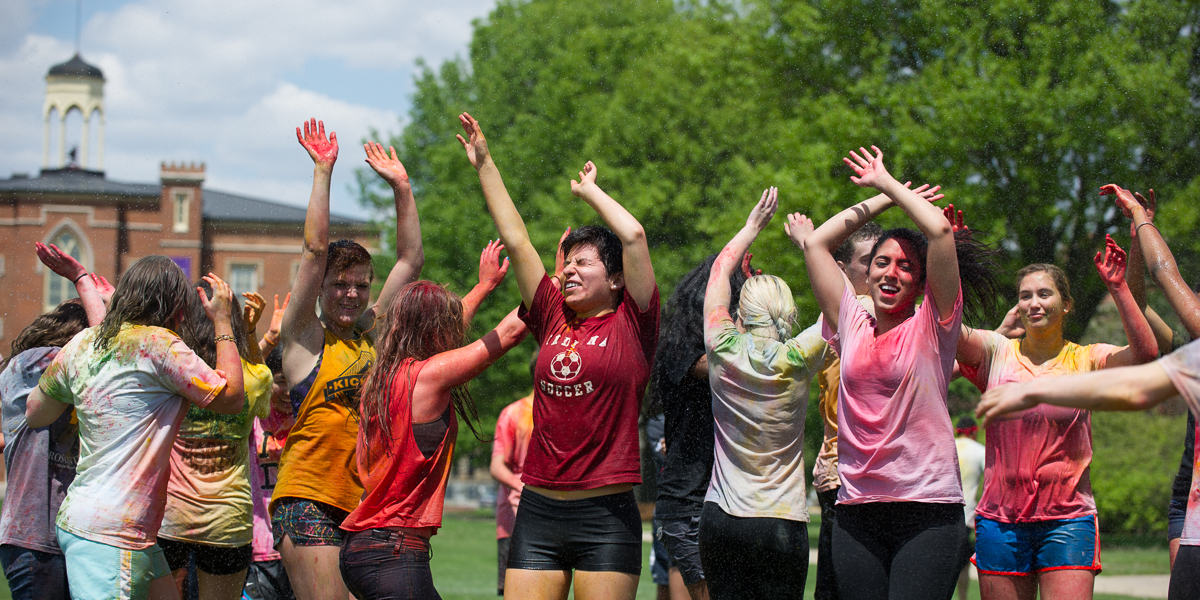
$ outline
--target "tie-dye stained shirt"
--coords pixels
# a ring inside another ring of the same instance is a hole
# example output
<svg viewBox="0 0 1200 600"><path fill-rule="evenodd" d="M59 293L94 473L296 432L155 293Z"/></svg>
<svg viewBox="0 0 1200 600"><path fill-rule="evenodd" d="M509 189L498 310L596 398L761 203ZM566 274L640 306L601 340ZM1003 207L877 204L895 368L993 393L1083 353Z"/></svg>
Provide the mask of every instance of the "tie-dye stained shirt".
<svg viewBox="0 0 1200 600"><path fill-rule="evenodd" d="M497 421L495 439L493 443L492 456L501 458L514 475L519 478L522 473L533 429L533 394L510 404L503 409ZM520 492L501 483L498 487L496 509L497 539L511 536L513 529L520 498Z"/></svg>
<svg viewBox="0 0 1200 600"><path fill-rule="evenodd" d="M986 465L983 494L976 509L977 514L996 521L1014 523L1076 518L1097 513L1089 476L1092 448L1090 411L1040 404L1034 408L1009 415L992 423L986 430ZM964 373L983 391L1009 383L1026 381L1039 377L1052 377L1104 369L1109 356L1123 348L1108 344L1079 345L1068 341L1056 357L1039 365L1034 365L1020 351L1021 342L990 331L972 330L970 335L981 336L985 358L977 370L963 369Z"/></svg>
<svg viewBox="0 0 1200 600"><path fill-rule="evenodd" d="M828 346L821 337L819 325L813 325L785 343L739 332L726 307L718 306L706 315L704 332L715 423L715 453L711 482L704 501L716 503L727 514L738 517L765 517L808 522L803 451L805 418L811 377L822 366Z"/></svg>
<svg viewBox="0 0 1200 600"><path fill-rule="evenodd" d="M248 471L248 440L255 417L267 417L272 384L272 374L266 365L249 363L243 360L242 365L246 401L240 413L228 415L204 409L194 405L189 408L174 444L171 456L171 473L167 489L168 499L159 536L176 541L194 542L223 547L239 547L252 543L252 493Z"/></svg>
<svg viewBox="0 0 1200 600"><path fill-rule="evenodd" d="M225 387L227 381L202 361L176 334L164 328L124 324L107 349L97 349L95 342L99 328L90 328L73 338L60 352L40 380L39 387L45 396L74 406L79 421L80 449L77 473L57 516L57 526L82 538L126 549L144 549L154 545L164 512L171 451L178 429L191 403L206 407Z"/></svg>
<svg viewBox="0 0 1200 600"><path fill-rule="evenodd" d="M1161 366L1179 393L1183 397L1194 416L1200 417L1200 340L1190 343L1169 355L1158 360L1157 364ZM1193 471L1181 544L1189 546L1200 546L1200 460L1194 460ZM1197 441L1200 442L1200 429L1197 428ZM1200 443L1195 447L1200 448Z"/></svg>

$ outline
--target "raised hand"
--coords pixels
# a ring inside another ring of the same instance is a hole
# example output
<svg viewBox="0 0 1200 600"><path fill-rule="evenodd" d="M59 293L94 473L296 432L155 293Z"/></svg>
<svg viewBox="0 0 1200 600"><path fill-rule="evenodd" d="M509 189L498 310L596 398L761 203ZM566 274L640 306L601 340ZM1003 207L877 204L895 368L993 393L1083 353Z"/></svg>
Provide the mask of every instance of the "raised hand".
<svg viewBox="0 0 1200 600"><path fill-rule="evenodd" d="M811 219L805 215L800 213L787 214L787 223L785 223L785 231L789 239L799 248L803 249L805 239L814 232L815 227Z"/></svg>
<svg viewBox="0 0 1200 600"><path fill-rule="evenodd" d="M91 273L90 276L97 291L106 307L109 305L112 296L115 291L115 287L111 285L107 279L102 276L95 273Z"/></svg>
<svg viewBox="0 0 1200 600"><path fill-rule="evenodd" d="M297 139L308 152L313 161L319 166L323 166L331 168L336 161L338 153L338 144L335 131L326 136L323 121L318 121L314 118L303 124L303 135L299 126L296 130Z"/></svg>
<svg viewBox="0 0 1200 600"><path fill-rule="evenodd" d="M209 283L213 291L213 295L210 300L203 288L197 287L203 306L208 317L215 323L227 323L231 315L231 310L233 295L231 288L221 278L210 272L202 278Z"/></svg>
<svg viewBox="0 0 1200 600"><path fill-rule="evenodd" d="M750 265L753 255L750 251L744 254L741 264L741 269L744 276L748 279L756 275L762 275L763 271L760 269L755 270Z"/></svg>
<svg viewBox="0 0 1200 600"><path fill-rule="evenodd" d="M1107 184L1100 188L1099 195L1103 196L1110 195L1114 196L1114 202L1126 218L1133 219L1133 209L1138 206L1138 202L1130 191L1121 187L1116 184Z"/></svg>
<svg viewBox="0 0 1200 600"><path fill-rule="evenodd" d="M479 283L493 289L499 286L508 272L509 266L509 260L506 256L501 263L498 256L506 248L498 239L490 242L481 253L479 267Z"/></svg>
<svg viewBox="0 0 1200 600"><path fill-rule="evenodd" d="M843 157L843 161L855 171L856 175L851 177L851 181L861 187L876 187L879 182L889 175L883 162L883 152L875 146L871 146L876 155L872 156L865 148L860 147L861 155L853 151L849 152L852 158Z"/></svg>
<svg viewBox="0 0 1200 600"><path fill-rule="evenodd" d="M486 141L478 122L468 113L464 112L459 115L459 120L468 138L464 139L463 135L456 135L458 141L462 144L470 162L477 170L485 163L489 155Z"/></svg>
<svg viewBox="0 0 1200 600"><path fill-rule="evenodd" d="M391 187L395 188L405 185L409 185L409 177L404 166L399 160L393 146L389 146L387 152L383 149L382 145L376 142L369 142L363 145L366 153L366 161Z"/></svg>
<svg viewBox="0 0 1200 600"><path fill-rule="evenodd" d="M243 310L243 318L247 332L252 332L256 331L257 326L262 316L266 305L265 300L261 295L255 292L244 292L242 295L246 301Z"/></svg>
<svg viewBox="0 0 1200 600"><path fill-rule="evenodd" d="M285 297L282 307L279 302L278 294L274 294L274 310L269 325L268 330L263 337L272 346L277 345L279 341L279 335L282 324L284 313L290 301L291 294L289 292Z"/></svg>
<svg viewBox="0 0 1200 600"><path fill-rule="evenodd" d="M1014 305L1006 314L1000 325L994 331L1010 339L1016 339L1025 336L1025 330L1021 323L1020 319L1019 306Z"/></svg>
<svg viewBox="0 0 1200 600"><path fill-rule="evenodd" d="M753 208L747 219L746 226L760 232L769 224L778 207L778 191L776 187L769 187L763 191L760 199Z"/></svg>
<svg viewBox="0 0 1200 600"><path fill-rule="evenodd" d="M554 278L561 281L563 269L565 265L565 255L563 251L563 243L569 235L571 231L571 227L567 227L562 235L556 248Z"/></svg>
<svg viewBox="0 0 1200 600"><path fill-rule="evenodd" d="M1134 193L1135 197L1145 210L1148 220L1153 222L1156 210L1156 196L1153 189L1148 189L1149 200L1140 193Z"/></svg>
<svg viewBox="0 0 1200 600"><path fill-rule="evenodd" d="M967 230L969 229L965 224L962 210L955 211L954 205L950 204L943 210L943 214L949 222L953 232L957 232L961 230Z"/></svg>
<svg viewBox="0 0 1200 600"><path fill-rule="evenodd" d="M913 190L914 193L932 203L936 202L944 198L944 194L938 193L941 188L940 185L931 187L930 184L924 184ZM911 181L905 183L904 186L911 189Z"/></svg>
<svg viewBox="0 0 1200 600"><path fill-rule="evenodd" d="M35 243L36 252L40 261L53 272L67 279L73 283L87 273L86 269L75 259L52 244L46 245L39 243Z"/></svg>
<svg viewBox="0 0 1200 600"><path fill-rule="evenodd" d="M592 161L588 161L585 165L583 170L579 172L579 181L571 180L571 191L575 196L582 197L586 185L596 185L597 169Z"/></svg>
<svg viewBox="0 0 1200 600"><path fill-rule="evenodd" d="M1106 235L1106 242L1105 249L1095 255L1094 260L1101 278L1107 286L1121 285L1125 283L1126 254L1109 235Z"/></svg>

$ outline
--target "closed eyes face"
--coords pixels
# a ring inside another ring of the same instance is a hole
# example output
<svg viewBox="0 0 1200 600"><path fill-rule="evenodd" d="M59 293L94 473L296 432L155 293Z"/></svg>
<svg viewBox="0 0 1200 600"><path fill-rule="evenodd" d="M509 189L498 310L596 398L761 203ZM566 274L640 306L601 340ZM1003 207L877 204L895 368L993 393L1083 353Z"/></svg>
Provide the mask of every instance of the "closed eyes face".
<svg viewBox="0 0 1200 600"><path fill-rule="evenodd" d="M586 314L614 306L619 298L624 286L622 274L610 276L596 249L591 246L580 245L573 248L565 259L563 271L562 291L566 305L577 313Z"/></svg>
<svg viewBox="0 0 1200 600"><path fill-rule="evenodd" d="M882 243L871 260L868 273L869 289L878 314L909 310L913 309L918 291L917 287L921 279L920 267L915 250L907 243L891 237Z"/></svg>
<svg viewBox="0 0 1200 600"><path fill-rule="evenodd" d="M1042 271L1027 274L1022 280L1019 287L1018 310L1023 326L1027 329L1039 329L1049 331L1061 331L1065 315L1070 309L1070 303L1065 301L1049 273Z"/></svg>

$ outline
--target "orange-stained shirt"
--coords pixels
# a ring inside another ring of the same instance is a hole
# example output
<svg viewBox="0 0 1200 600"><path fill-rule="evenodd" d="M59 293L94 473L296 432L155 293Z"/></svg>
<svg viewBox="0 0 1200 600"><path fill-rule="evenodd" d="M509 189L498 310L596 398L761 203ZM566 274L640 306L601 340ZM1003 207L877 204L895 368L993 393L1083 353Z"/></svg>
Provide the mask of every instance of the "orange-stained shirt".
<svg viewBox="0 0 1200 600"><path fill-rule="evenodd" d="M364 333L358 339L344 340L326 330L323 351L317 373L309 390L295 414L295 423L289 433L279 465L276 485L270 507L272 513L281 498L290 497L322 502L349 512L358 506L364 489L358 473L355 455L359 426L358 391L362 380L373 363L375 355L372 339Z"/></svg>
<svg viewBox="0 0 1200 600"><path fill-rule="evenodd" d="M533 430L533 395L532 391L529 395L505 407L498 418L492 452L493 457L500 456L508 468L518 477L522 474L525 460ZM498 487L496 507L497 539L511 536L513 529L520 498L520 492L501 483Z"/></svg>

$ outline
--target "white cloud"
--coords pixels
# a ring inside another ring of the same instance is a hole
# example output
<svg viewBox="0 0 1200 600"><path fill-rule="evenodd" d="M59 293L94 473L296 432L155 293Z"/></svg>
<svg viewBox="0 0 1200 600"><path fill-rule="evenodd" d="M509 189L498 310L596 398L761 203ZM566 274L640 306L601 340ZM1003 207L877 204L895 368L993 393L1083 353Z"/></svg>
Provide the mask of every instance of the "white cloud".
<svg viewBox="0 0 1200 600"><path fill-rule="evenodd" d="M448 0L437 4L412 0L333 3L308 0L277 2L139 0L90 16L83 28L84 57L104 71L106 79L106 171L111 178L129 181L155 181L159 160L206 161L210 186L226 191L304 204L311 181L311 164L294 139L294 127L314 115L338 132L342 149L333 189L334 210L363 214L345 190L361 160L359 141L372 126L384 132L398 130L398 117L407 112L413 65L418 56L435 65L456 54L465 55L472 31L471 20L487 15L495 0ZM10 0L0 5L0 122L8 141L0 150L0 178L12 171L35 171L41 165L42 127L40 115L46 69L72 56L74 41L56 39L34 29L45 0Z"/></svg>

